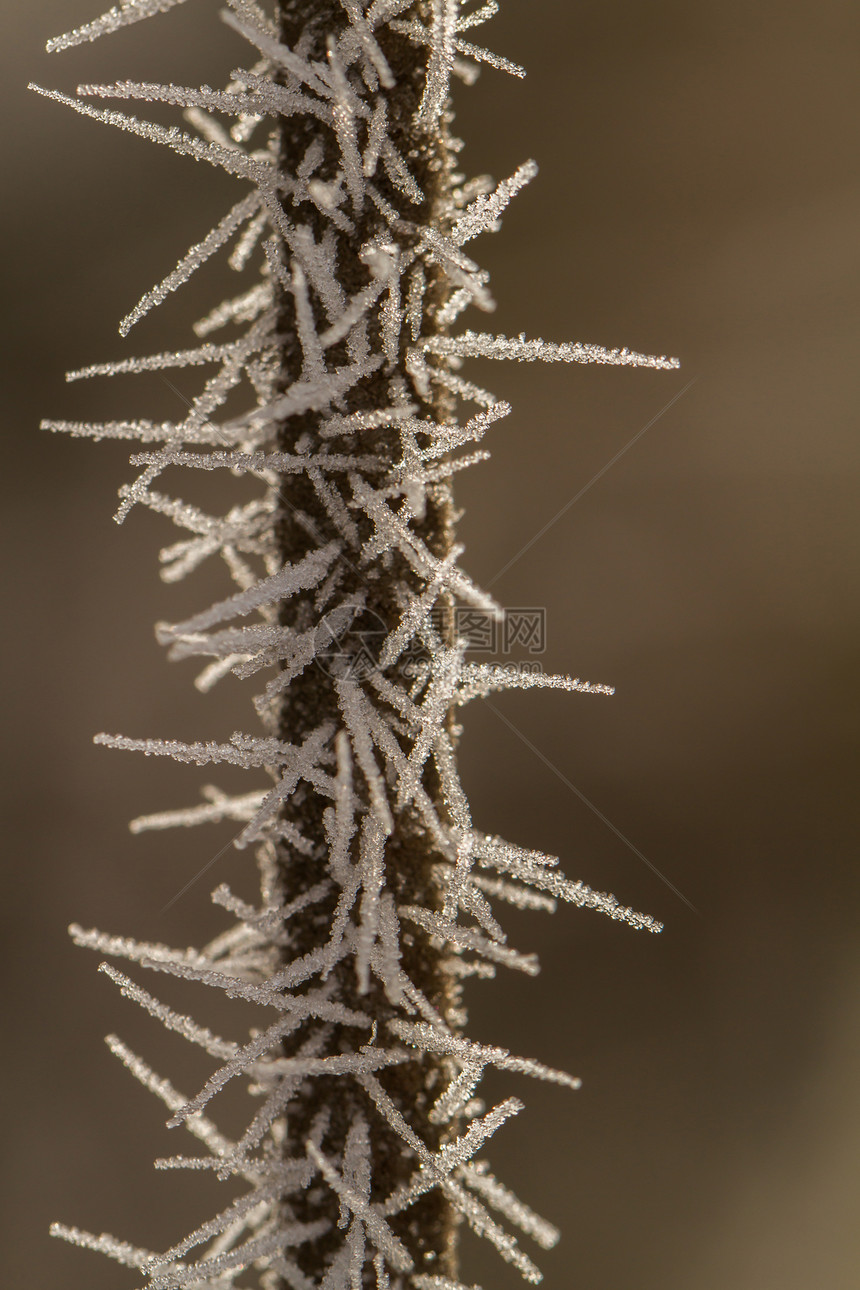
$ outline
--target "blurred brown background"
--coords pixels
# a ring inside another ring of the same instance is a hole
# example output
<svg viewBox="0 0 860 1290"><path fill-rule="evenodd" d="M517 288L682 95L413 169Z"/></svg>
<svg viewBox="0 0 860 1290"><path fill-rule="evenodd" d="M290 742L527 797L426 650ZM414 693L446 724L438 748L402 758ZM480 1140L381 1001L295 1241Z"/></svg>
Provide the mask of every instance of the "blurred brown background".
<svg viewBox="0 0 860 1290"><path fill-rule="evenodd" d="M487 1090L521 1092L529 1106L489 1152L503 1178L565 1231L561 1247L540 1259L551 1290L849 1290L860 1285L860 956L856 838L858 178L858 7L852 2L508 3L478 38L529 67L522 84L486 68L474 90L457 92L467 169L502 177L533 155L542 173L474 254L491 269L499 306L492 328L680 355L681 373L472 364L473 373L516 406L492 434L493 461L459 482L468 569L484 584L695 376L698 380L492 588L507 605L547 606L546 667L616 684L613 700L544 693L500 698L504 716L686 896L693 912L485 705L469 710L462 759L479 826L561 855L566 871L666 921L658 939L577 910L507 917L515 944L541 951L541 979L503 978L472 991L473 1033L582 1075L580 1094L500 1080ZM48 58L43 40L96 14L92 2L5 6L4 252L7 416L3 514L7 560L5 967L7 1285L89 1290L136 1284L136 1275L47 1238L51 1218L162 1248L212 1211L207 1179L154 1174L151 1157L184 1149L159 1108L107 1054L100 1036L115 1029L190 1093L207 1069L127 1003L64 934L68 921L185 944L221 926L206 893L248 862L227 856L166 913L162 907L228 839L224 832L130 838L124 823L137 813L193 802L206 773L94 749L93 732L218 738L252 719L242 687L199 697L185 668L165 666L151 624L203 606L215 580L162 586L154 552L174 531L139 511L119 530L111 521L115 490L129 475L126 449L40 434L39 417L173 416L177 397L155 378L64 386L67 367L184 342L187 324L221 296L217 269L122 343L115 323L236 197L230 180L25 94L28 78L61 88L128 77L214 84L246 54L203 0L91 47ZM519 1277L469 1241L464 1279L507 1290Z"/></svg>

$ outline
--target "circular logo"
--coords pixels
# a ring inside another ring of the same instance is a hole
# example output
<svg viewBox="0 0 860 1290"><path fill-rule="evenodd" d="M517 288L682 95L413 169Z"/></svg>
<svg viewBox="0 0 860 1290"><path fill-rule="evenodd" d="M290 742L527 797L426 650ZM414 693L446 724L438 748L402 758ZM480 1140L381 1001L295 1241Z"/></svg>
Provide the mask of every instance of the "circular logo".
<svg viewBox="0 0 860 1290"><path fill-rule="evenodd" d="M373 609L363 609L356 612L350 607L338 607L325 615L317 628L315 662L327 675L337 679L346 677L359 678L376 669L382 646L389 632L385 622Z"/></svg>

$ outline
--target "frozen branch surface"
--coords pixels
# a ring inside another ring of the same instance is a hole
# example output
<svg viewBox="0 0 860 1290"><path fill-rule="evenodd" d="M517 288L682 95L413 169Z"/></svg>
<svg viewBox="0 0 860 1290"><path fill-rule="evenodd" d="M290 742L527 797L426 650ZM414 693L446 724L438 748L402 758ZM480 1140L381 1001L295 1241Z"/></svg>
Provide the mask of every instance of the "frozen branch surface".
<svg viewBox="0 0 860 1290"><path fill-rule="evenodd" d="M502 613L457 565L450 476L487 455L472 448L509 407L458 373L464 360L475 358L674 367L675 360L585 343L556 343L456 328L465 309L492 310L487 275L463 248L479 234L495 231L507 203L537 172L531 161L499 184L457 172L449 78L473 81L479 63L520 76L522 68L461 36L493 15L497 5L451 0L286 0L267 15L255 0L229 0L223 16L251 53L224 90L131 82L79 86L76 96L38 90L83 114L228 171L243 187L238 200L121 321L124 336L211 257L227 249L240 289L195 325L199 343L182 351L89 366L68 379L200 367L202 385L182 421L45 422L47 428L83 437L139 440L136 478L121 490L120 522L137 506L150 507L181 530L162 556L164 578L178 580L212 557L224 562L236 589L216 604L157 632L172 657L206 660L196 684L206 691L228 674L255 678L258 730L217 742L102 735L98 742L186 762L245 766L252 782L239 797L207 785L201 804L136 820L135 831L233 821L236 846L256 850L260 903L252 906L221 884L212 896L236 921L203 950L183 950L72 928L76 942L153 971L201 983L256 1005L246 1037L223 1038L162 1002L117 968L106 969L123 994L213 1058L213 1073L192 1096L178 1092L116 1038L110 1049L202 1146L204 1154L161 1159L161 1168L210 1169L234 1188L222 1211L161 1254L57 1224L54 1233L136 1269L154 1290L259 1286L269 1290L459 1290L455 1230L464 1221L533 1283L541 1274L511 1229L547 1249L559 1235L475 1158L492 1134L522 1106L515 1097L487 1109L475 1092L488 1066L577 1087L570 1075L465 1038L462 982L504 969L536 973L537 959L509 947L490 901L552 911L558 898L654 932L660 924L559 873L555 859L477 832L456 769L457 708L494 690L540 684L584 694L612 694L611 687L563 677L527 676L469 662L452 624L456 606ZM214 516L172 494L160 478L179 470L228 470L257 480L258 495ZM48 44L60 51L165 12L183 0L125 0L105 14ZM207 1117L221 1088L244 1077L258 1106L241 1138L228 1140ZM169 127L93 101L169 103L183 109L188 129Z"/></svg>

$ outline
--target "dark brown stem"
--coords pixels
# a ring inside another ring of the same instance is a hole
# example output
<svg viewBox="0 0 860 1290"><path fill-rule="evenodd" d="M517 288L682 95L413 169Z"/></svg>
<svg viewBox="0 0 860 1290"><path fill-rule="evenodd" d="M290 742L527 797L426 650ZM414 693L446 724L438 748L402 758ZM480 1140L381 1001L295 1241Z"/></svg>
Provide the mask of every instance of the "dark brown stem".
<svg viewBox="0 0 860 1290"><path fill-rule="evenodd" d="M286 1152L300 1156L321 1110L330 1117L321 1149L336 1158L355 1115L363 1114L371 1124L373 1200L379 1200L409 1180L418 1163L413 1153L383 1121L356 1080L335 1077L308 1080L288 1107ZM397 82L386 94L390 134L425 194L425 205L407 212L414 222L438 224L452 168L444 128L430 135L412 123L424 84L424 52L403 37L389 32L384 50ZM399 814L385 849L385 883L397 903L441 909L441 890L433 869L440 859L412 808ZM412 1256L418 1270L456 1277L456 1218L452 1206L437 1187L391 1223ZM378 1077L402 1115L431 1150L437 1150L457 1127L433 1125L427 1111L450 1077L447 1061L430 1053L423 1060L389 1068ZM293 563L311 549L338 536L309 478L294 475L284 478L275 525L280 557ZM382 576L362 565L358 550L346 556L342 593L363 592L367 609L353 629L371 641L396 627L401 612L394 593L397 584L419 590L414 573L396 560ZM283 899L289 902L324 876L323 801L306 786L293 796L283 817L316 845L311 858L282 843L278 850L278 870ZM333 677L314 664L291 683L279 715L280 736L295 745L326 721L342 726ZM410 979L444 1017L456 1025L459 987L425 937L406 932L402 940L402 966ZM282 42L292 47L314 14L313 46L302 51L307 59L325 61L327 36L344 28L343 7L332 0L281 0L276 11ZM318 1281L343 1237L337 1234L338 1200L319 1179L291 1207L292 1217L302 1222L330 1215L332 1232L305 1247L297 1259L305 1274ZM313 140L325 150L316 175L324 181L334 178L341 159L333 133L310 118L295 116L280 123L279 152L284 175L291 176ZM346 958L333 969L338 1001L372 1015L380 1045L394 1042L386 1024L398 1012L373 976L368 991L360 994L353 960ZM360 247L379 231L380 216L368 201L363 212L350 211L355 233L339 233L337 253L342 286L348 297L367 285L369 271L359 258ZM283 956L288 962L327 943L336 900L334 894L300 915ZM390 406L392 376L405 376L405 345L396 372L382 367L348 392L339 411L347 413ZM419 534L438 557L450 551L452 514L449 488L444 484L431 493ZM298 378L302 361L291 294L280 288L278 307L283 389ZM400 455L396 426L361 434L361 452L372 451L394 462ZM292 452L304 433L313 433L320 414L289 418L279 429L279 447ZM369 1038L364 1030L334 1027L325 1053L354 1051ZM425 330L433 329L433 316L444 298L441 280L430 284L425 307ZM380 170L373 181L393 207L402 209L405 200ZM304 204L301 219L319 241L328 221ZM417 397L410 387L410 398L420 405L419 416L443 419L444 407ZM283 625L304 627L291 604L283 607ZM355 450L355 438L345 437L331 445L336 452ZM326 355L330 366L347 361L337 347ZM424 786L438 802L440 790L428 772ZM370 536L370 523L357 521L363 538ZM294 219L296 213L285 198L285 214ZM367 1286L377 1284L366 1269ZM379 351L379 335L370 342Z"/></svg>

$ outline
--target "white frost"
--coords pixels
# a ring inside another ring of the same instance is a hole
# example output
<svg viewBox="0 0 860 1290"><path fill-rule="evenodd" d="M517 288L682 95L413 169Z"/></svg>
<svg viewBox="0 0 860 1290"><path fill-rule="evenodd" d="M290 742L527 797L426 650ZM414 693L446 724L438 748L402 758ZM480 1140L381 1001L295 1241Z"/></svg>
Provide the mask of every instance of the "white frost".
<svg viewBox="0 0 860 1290"><path fill-rule="evenodd" d="M520 65L466 38L498 11L496 0L343 0L325 10L326 31L314 31L315 6L291 6L291 46L257 0L228 0L223 20L249 47L248 66L232 70L224 89L132 80L80 85L74 96L32 87L75 112L220 169L243 185L235 203L119 323L123 336L221 250L241 281L195 323L196 345L84 365L67 380L181 372L189 397L175 419L45 420L44 428L82 438L137 441L116 519L142 505L181 532L160 554L163 579L176 582L216 556L232 593L156 632L174 660L206 660L195 684L204 692L226 677L264 677L253 701L264 729L205 741L99 734L97 744L202 766L218 763L253 771L258 778L245 792L204 786L199 804L141 816L132 831L221 824L237 849L254 846L260 875L259 902L219 881L212 899L233 921L201 951L71 928L75 943L234 1000L249 1025L237 1039L224 1038L107 964L101 967L127 998L213 1059L192 1097L181 1093L114 1036L109 1049L205 1148L200 1156L164 1156L157 1167L210 1172L245 1189L161 1254L56 1223L53 1233L143 1272L151 1290L230 1289L252 1270L263 1290L282 1284L297 1290L470 1290L426 1268L396 1218L432 1190L532 1284L541 1274L503 1222L548 1250L559 1234L498 1180L476 1153L523 1104L511 1097L485 1110L476 1093L489 1067L578 1089L578 1078L465 1036L458 986L507 966L534 975L538 958L508 946L495 902L549 912L562 900L655 933L662 924L561 873L556 859L476 830L457 766L457 708L501 689L544 687L606 697L612 685L469 661L450 615L465 607L500 622L505 611L464 573L460 543L434 540L432 517L454 515L450 479L487 456L482 441L511 408L461 370L472 359L590 363L672 370L678 360L625 349L452 329L464 311L494 309L488 274L463 248L496 229L510 201L538 172L529 160L500 182L452 173L440 196L432 177L449 137L450 77L473 81L480 63L521 77ZM125 0L48 44L49 51L80 45L176 7L183 0ZM256 1100L246 1128L233 1141L204 1112L226 1086L242 1078ZM241 476L235 503L222 515L155 482L185 471L198 487ZM178 109L189 129L140 118L87 100L149 102ZM397 78L413 48L415 120L404 120ZM376 1175L378 1133L400 1157L397 1186ZM421 1099L407 1107L390 1094L396 1068L405 1068ZM410 964L429 954L450 993L429 987ZM328 1262L313 1278L303 1247L325 1239ZM299 153L282 157L282 121L295 122ZM314 1102L299 1134L291 1110L298 1096ZM298 890L280 882L293 864L304 874ZM297 930L311 927L314 941L299 952ZM319 715L308 714L313 689L325 697ZM291 1208L302 1191L304 1223Z"/></svg>

